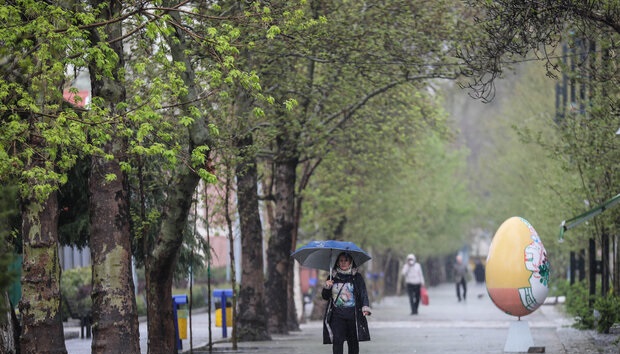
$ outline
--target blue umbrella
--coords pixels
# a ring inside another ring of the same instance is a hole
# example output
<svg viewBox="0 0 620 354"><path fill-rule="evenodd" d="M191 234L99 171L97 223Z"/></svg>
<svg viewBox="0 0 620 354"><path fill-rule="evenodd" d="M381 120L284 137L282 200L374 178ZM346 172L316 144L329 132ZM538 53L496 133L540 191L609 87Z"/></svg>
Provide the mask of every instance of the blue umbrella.
<svg viewBox="0 0 620 354"><path fill-rule="evenodd" d="M336 259L341 252L345 252L352 255L356 268L371 259L370 255L356 245L355 243L346 241L326 240L324 241L312 241L306 245L299 248L290 255L299 262L302 266L329 271L335 263Z"/></svg>

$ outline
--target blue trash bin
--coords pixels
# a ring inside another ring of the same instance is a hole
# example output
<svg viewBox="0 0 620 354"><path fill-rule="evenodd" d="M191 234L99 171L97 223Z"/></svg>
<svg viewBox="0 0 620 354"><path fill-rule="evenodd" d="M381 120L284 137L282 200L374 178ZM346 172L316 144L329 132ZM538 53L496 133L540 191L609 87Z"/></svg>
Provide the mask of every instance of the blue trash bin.
<svg viewBox="0 0 620 354"><path fill-rule="evenodd" d="M220 299L220 304L222 329L222 337L227 339L227 310L226 312L227 304L227 299L233 297L233 293L232 289L213 289L213 299Z"/></svg>
<svg viewBox="0 0 620 354"><path fill-rule="evenodd" d="M181 295L173 295L173 313L174 317L175 335L177 346L177 350L182 350L182 341L180 337L179 329L178 324L178 311L181 305L188 304L188 296L185 294Z"/></svg>

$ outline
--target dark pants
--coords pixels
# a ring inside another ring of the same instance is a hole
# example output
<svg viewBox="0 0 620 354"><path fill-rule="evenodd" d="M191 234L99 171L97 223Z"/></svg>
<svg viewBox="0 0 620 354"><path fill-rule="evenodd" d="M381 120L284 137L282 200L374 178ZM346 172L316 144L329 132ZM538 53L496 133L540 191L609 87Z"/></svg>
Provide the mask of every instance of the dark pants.
<svg viewBox="0 0 620 354"><path fill-rule="evenodd" d="M335 310L332 317L331 326L333 334L333 354L342 354L344 342L347 341L348 351L349 354L359 354L359 343L357 337L355 314L355 309L352 307L343 309L337 308Z"/></svg>
<svg viewBox="0 0 620 354"><path fill-rule="evenodd" d="M456 292L458 300L458 301L465 300L466 298L467 288L467 284L465 278L461 278L461 280L457 282L456 283ZM462 288L462 298L461 295L461 286Z"/></svg>
<svg viewBox="0 0 620 354"><path fill-rule="evenodd" d="M407 283L407 291L409 298L411 310L411 314L417 314L420 301L420 294L421 284L411 284Z"/></svg>

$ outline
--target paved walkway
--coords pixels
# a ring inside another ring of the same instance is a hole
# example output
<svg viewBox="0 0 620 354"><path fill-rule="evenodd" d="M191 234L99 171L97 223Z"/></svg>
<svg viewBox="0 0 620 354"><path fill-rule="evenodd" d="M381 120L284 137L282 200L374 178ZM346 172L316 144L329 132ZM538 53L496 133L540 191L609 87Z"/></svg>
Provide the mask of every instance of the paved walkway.
<svg viewBox="0 0 620 354"><path fill-rule="evenodd" d="M373 304L373 315L368 319L372 341L360 343L361 353L415 353L432 354L437 353L466 354L503 353L510 325L518 319L505 314L496 307L488 297L484 287L469 283L467 302L457 302L453 284L445 284L429 288L430 306L421 306L419 315L409 315L408 300L406 296L385 297L381 302ZM572 322L562 314L562 305L543 305L532 314L521 319L528 322L535 347L544 347L545 353L562 354L620 354L618 335L601 335L591 331L580 331L570 327ZM288 335L274 335L271 341L239 343L237 353L305 354L331 353L331 346L322 345L322 329L320 321L310 321L301 325L301 331L293 332ZM194 313L192 317L192 342L183 339L183 353L209 353L205 346L209 341L207 313ZM70 339L66 343L69 354L90 354L90 340ZM140 323L141 352L146 354L146 323ZM218 327L212 327L212 342L222 341L222 330ZM231 351L231 343L217 343L212 352ZM230 327L227 334L230 338Z"/></svg>

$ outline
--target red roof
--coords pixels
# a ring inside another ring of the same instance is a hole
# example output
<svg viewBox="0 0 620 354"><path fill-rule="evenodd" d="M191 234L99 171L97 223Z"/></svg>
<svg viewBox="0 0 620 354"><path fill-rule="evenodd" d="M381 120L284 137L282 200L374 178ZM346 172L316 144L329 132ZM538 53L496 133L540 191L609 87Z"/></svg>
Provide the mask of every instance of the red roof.
<svg viewBox="0 0 620 354"><path fill-rule="evenodd" d="M90 95L90 91L79 91L76 93L71 92L69 89L67 89L63 91L63 96L64 100L76 106L84 108L87 103L90 103L86 100L88 99ZM79 99L76 98L79 97Z"/></svg>

